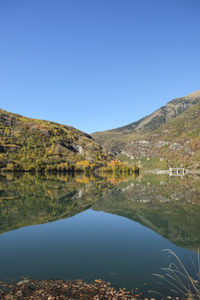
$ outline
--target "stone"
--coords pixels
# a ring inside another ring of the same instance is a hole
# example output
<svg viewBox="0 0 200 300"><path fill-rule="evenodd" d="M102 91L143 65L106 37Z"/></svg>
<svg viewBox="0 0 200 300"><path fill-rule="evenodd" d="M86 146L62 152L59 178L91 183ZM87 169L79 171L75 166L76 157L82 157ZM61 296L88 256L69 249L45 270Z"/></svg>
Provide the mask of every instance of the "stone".
<svg viewBox="0 0 200 300"><path fill-rule="evenodd" d="M17 285L25 285L25 284L29 283L30 280L26 279L25 280L18 282Z"/></svg>
<svg viewBox="0 0 200 300"><path fill-rule="evenodd" d="M174 143L170 145L170 149L173 150L177 150L182 146L178 143Z"/></svg>
<svg viewBox="0 0 200 300"><path fill-rule="evenodd" d="M166 146L170 144L168 141L160 141L156 144L155 145L156 148L160 148Z"/></svg>

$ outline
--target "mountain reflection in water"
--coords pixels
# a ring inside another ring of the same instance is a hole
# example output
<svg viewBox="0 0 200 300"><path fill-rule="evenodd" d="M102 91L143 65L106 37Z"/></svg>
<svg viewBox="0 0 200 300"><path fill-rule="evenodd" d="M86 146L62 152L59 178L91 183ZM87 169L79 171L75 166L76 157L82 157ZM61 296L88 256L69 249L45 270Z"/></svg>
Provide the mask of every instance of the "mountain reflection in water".
<svg viewBox="0 0 200 300"><path fill-rule="evenodd" d="M100 176L96 177L88 177L81 174L74 176L64 174L50 175L14 174L8 173L0 176L0 280L7 278L19 278L24 275L37 279L49 279L53 278L70 279L80 278L89 281L99 278L112 283L116 288L123 287L130 289L137 286L146 294L152 289L160 292L166 296L169 289L158 287L157 279L153 278L152 273L160 273L160 268L168 266L172 262L173 258L160 250L169 248L176 252L182 259L188 270L192 272L190 257L195 261L197 249L200 248L200 186L198 177L169 177L165 175L144 175L137 177Z"/></svg>
<svg viewBox="0 0 200 300"><path fill-rule="evenodd" d="M200 192L199 177L186 177L179 178L162 175L145 175L137 177L118 177L114 175L105 177L87 177L83 175L77 175L73 177L65 174L49 175L16 174L8 173L0 176L0 232L2 233L22 227L36 224L40 224L70 217L86 210L89 208L97 211L101 211L110 213L125 217L140 223L156 232L169 240L173 243L179 246L192 249L198 248L200 244Z"/></svg>

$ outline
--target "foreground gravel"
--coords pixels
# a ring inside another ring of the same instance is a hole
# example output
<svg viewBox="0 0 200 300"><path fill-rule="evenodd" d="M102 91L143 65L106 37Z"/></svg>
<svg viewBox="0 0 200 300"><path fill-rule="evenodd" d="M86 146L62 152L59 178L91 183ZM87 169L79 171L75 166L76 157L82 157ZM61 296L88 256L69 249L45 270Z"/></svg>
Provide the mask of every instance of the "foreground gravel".
<svg viewBox="0 0 200 300"><path fill-rule="evenodd" d="M125 289L121 289L117 290L109 285L111 284L100 280L95 280L94 283L87 283L81 280L47 280L41 281L26 279L19 282L0 282L0 299L13 300L35 299L33 300L42 299L49 300L64 299L80 299L84 300L97 299L101 299L108 300L106 299L120 300L133 299L131 300L140 299L144 299L141 295L136 295L132 292L126 291Z"/></svg>

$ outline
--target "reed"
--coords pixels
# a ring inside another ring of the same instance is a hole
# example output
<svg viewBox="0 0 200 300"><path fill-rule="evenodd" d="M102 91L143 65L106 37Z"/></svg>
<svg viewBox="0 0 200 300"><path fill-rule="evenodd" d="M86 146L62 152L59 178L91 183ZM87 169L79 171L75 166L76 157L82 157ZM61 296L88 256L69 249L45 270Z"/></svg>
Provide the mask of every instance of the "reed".
<svg viewBox="0 0 200 300"><path fill-rule="evenodd" d="M175 263L171 263L168 267L160 269L164 272L164 275L158 274L153 274L153 275L158 277L164 281L166 286L169 288L172 293L174 293L182 299L193 300L200 300L200 265L199 252L198 250L197 259L197 263L195 264L193 260L191 260L191 264L193 265L195 272L195 276L192 276L176 253L169 249L162 250L171 254L175 257ZM171 299L177 299L172 297L171 297Z"/></svg>

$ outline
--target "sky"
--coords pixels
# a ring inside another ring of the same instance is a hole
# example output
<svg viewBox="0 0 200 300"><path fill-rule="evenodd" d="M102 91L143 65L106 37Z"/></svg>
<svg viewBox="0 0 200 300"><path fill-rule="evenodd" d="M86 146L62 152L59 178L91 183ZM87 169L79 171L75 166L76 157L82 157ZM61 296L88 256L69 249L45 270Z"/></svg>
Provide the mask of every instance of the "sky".
<svg viewBox="0 0 200 300"><path fill-rule="evenodd" d="M53 121L73 126L89 133L97 131L119 127L135 121L154 111L176 97L183 96L200 89L200 0L28 0L0 0L0 108L30 117Z"/></svg>

